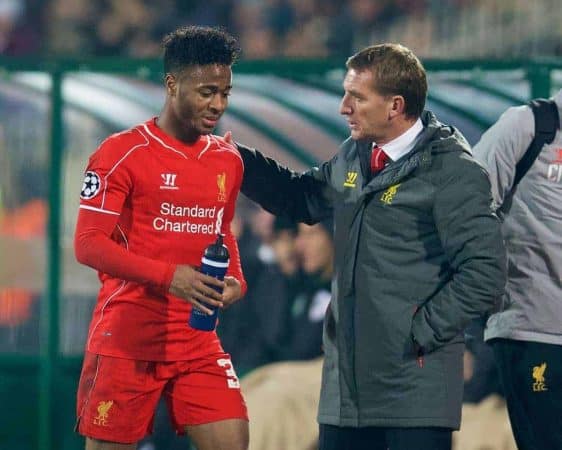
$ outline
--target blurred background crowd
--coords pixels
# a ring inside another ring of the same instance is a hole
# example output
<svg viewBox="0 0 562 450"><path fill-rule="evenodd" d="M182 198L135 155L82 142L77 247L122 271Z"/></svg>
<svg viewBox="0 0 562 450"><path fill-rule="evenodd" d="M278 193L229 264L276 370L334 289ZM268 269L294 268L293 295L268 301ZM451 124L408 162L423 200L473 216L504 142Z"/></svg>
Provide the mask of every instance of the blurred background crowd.
<svg viewBox="0 0 562 450"><path fill-rule="evenodd" d="M53 55L72 56L81 55L150 57L159 55L159 42L165 33L181 24L191 23L223 26L240 38L245 58L348 56L353 50L373 42L400 40L421 57L503 57L562 55L561 32L562 9L558 0L527 1L523 0L221 0L98 0L0 0L0 53L8 55Z"/></svg>
<svg viewBox="0 0 562 450"><path fill-rule="evenodd" d="M244 59L336 58L342 61L359 48L375 42L400 41L422 58L460 59L465 58L505 59L562 55L562 8L558 0L288 0L0 0L0 55L22 57L115 57L148 58L159 57L161 36L183 24L222 25L240 39ZM333 247L329 221L310 227L278 220L241 196L232 228L238 239L244 272L249 286L247 297L222 313L218 330L225 350L231 354L240 378L266 364L287 361L315 361L322 356L321 340L323 316L330 299L330 282L333 271ZM49 102L42 78L13 73L13 80L0 80L0 243L7 254L19 255L0 269L0 353L37 355L40 344L40 306L45 300L45 242L48 231L48 129ZM135 81L68 75L65 93L65 157L63 173L65 216L62 225L63 268L59 344L64 356L81 355L91 309L95 301L90 279L83 280L71 251L76 187L80 186L85 159L100 139L122 127L119 121L98 112L96 107L132 121L119 102ZM501 398L491 350L482 341L483 321L475 321L467 331L467 351L465 355L466 405ZM161 413L157 417L156 439L145 441L143 450L185 448L185 442L176 441ZM505 94L498 99L477 101L461 87L442 82L441 91L479 104L481 112L505 109ZM248 78L237 98L239 111L250 102L259 116L277 110L248 90L248 83L258 87L257 78ZM294 92L274 84L290 101L298 97L307 107L337 111L338 99L308 101L301 85ZM465 432L488 437L501 435L495 430L485 433L486 422L497 427L498 421L483 419L472 429L468 408ZM286 110L274 124L287 136L293 127ZM487 405L508 427L502 402ZM317 146L331 153L331 144L308 129ZM161 99L144 85L140 86L143 99ZM514 79L510 102L521 94L521 83ZM239 137L244 141L244 126L232 120ZM111 102L92 87L107 89ZM17 244L29 244L29 251L18 250ZM256 142L256 130L250 129L251 143ZM0 385L0 391L11 392L9 384ZM314 379L319 380L319 366L314 366ZM500 445L480 448L512 448ZM29 423L29 416L17 423ZM31 281L31 272L40 282ZM314 423L313 411L307 417ZM67 395L73 401L74 391ZM484 417L480 409L475 415Z"/></svg>

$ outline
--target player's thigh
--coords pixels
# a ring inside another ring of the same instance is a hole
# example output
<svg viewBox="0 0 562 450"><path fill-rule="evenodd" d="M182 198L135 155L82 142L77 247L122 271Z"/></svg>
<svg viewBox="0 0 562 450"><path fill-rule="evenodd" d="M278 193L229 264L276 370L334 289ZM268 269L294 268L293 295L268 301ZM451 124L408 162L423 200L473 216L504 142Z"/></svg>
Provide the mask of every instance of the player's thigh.
<svg viewBox="0 0 562 450"><path fill-rule="evenodd" d="M89 438L86 438L86 444L85 449L88 450L136 450L138 444L122 444L103 441L98 440Z"/></svg>
<svg viewBox="0 0 562 450"><path fill-rule="evenodd" d="M240 390L240 384L231 363L229 355L221 352L185 362L185 370L178 374L165 392L171 419L178 433L183 434L186 428L207 425L210 431L214 431L217 426L219 430L223 429L230 436L235 435L240 437L236 440L243 443L246 439L248 415L246 405Z"/></svg>
<svg viewBox="0 0 562 450"><path fill-rule="evenodd" d="M169 384L165 394L170 414L178 432L182 432L186 425L192 426L222 421L229 419L248 419L247 408L240 389L240 385L228 354L221 352L184 362L185 367Z"/></svg>
<svg viewBox="0 0 562 450"><path fill-rule="evenodd" d="M199 425L188 426L184 427L186 432L198 450L247 450L249 443L249 436L248 421L241 419L229 419L221 421Z"/></svg>
<svg viewBox="0 0 562 450"><path fill-rule="evenodd" d="M154 363L97 355L86 352L77 394L77 432L93 440L90 445L101 443L135 444L151 431L154 413L166 381L154 377Z"/></svg>

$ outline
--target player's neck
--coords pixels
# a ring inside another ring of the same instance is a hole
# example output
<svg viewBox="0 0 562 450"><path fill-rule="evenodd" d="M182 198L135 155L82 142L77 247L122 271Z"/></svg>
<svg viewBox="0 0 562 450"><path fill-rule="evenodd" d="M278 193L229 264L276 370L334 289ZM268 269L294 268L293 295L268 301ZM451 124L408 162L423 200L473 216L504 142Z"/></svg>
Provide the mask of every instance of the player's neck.
<svg viewBox="0 0 562 450"><path fill-rule="evenodd" d="M198 141L201 135L194 130L186 130L172 113L171 115L165 107L160 115L156 119L156 124L163 132L172 137L187 145L191 145Z"/></svg>

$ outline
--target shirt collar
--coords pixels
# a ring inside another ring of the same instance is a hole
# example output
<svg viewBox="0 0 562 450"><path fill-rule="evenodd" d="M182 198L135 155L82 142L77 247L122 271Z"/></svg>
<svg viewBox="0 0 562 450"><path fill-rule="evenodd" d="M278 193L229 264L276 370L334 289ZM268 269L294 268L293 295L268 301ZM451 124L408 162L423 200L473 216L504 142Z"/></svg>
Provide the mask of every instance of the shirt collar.
<svg viewBox="0 0 562 450"><path fill-rule="evenodd" d="M211 146L212 140L211 135L201 135L198 140L191 144L183 142L168 134L157 125L157 117L154 117L146 122L145 123L145 129L151 137L159 143L163 147L167 149L186 156L190 156L196 159L200 158L202 154L208 150Z"/></svg>
<svg viewBox="0 0 562 450"><path fill-rule="evenodd" d="M384 151L392 161L396 161L409 152L414 148L418 137L423 130L423 124L420 118L418 118L414 125L407 130L401 135L385 144L382 147Z"/></svg>

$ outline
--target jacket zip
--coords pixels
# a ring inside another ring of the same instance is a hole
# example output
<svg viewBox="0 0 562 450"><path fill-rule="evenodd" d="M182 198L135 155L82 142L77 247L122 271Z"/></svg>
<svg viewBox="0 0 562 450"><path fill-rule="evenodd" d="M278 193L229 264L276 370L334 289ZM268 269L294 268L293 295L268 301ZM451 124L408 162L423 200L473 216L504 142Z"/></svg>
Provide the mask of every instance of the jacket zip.
<svg viewBox="0 0 562 450"><path fill-rule="evenodd" d="M416 361L419 368L423 368L424 366L424 356L423 347L420 346L418 342L414 340L414 345L417 355ZM412 315L415 315L419 308L419 305L415 305L417 306L414 306L414 314Z"/></svg>

